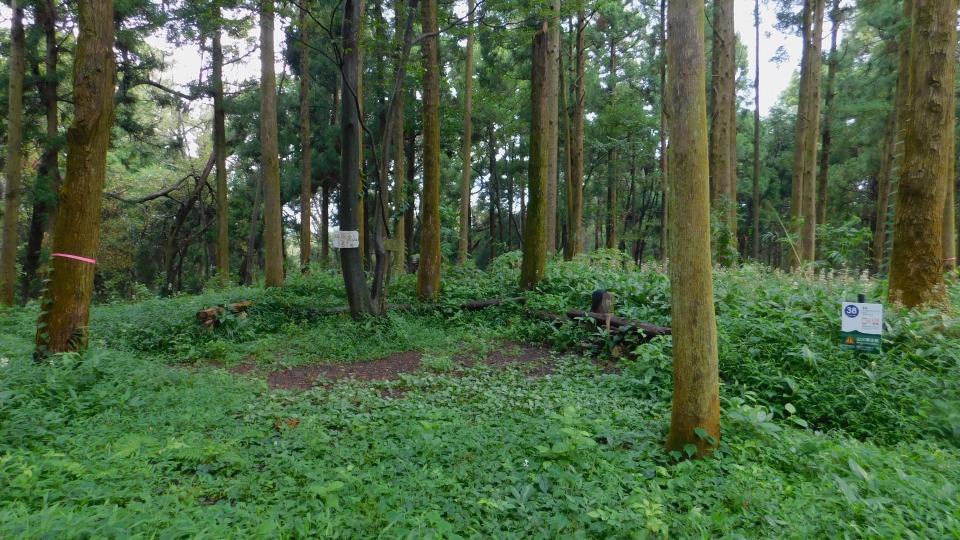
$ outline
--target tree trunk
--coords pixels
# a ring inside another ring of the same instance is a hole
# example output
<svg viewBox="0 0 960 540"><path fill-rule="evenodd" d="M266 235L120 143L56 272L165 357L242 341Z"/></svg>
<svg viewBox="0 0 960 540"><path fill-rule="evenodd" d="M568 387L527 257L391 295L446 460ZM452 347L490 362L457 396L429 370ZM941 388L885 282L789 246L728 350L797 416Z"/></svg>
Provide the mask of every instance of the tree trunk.
<svg viewBox="0 0 960 540"><path fill-rule="evenodd" d="M567 175L567 192L568 202L567 217L568 239L564 257L568 261L584 251L583 206L584 142L585 96L585 49L586 15L581 5L578 11L576 38L576 73L574 81L574 104L570 153L571 167Z"/></svg>
<svg viewBox="0 0 960 540"><path fill-rule="evenodd" d="M528 166L528 178L529 200L523 234L523 246L520 285L523 289L532 290L544 276L547 250L545 235L546 230L547 180L549 153L549 107L548 103L549 87L548 81L549 43L547 24L545 20L541 28L534 36L532 47L530 151Z"/></svg>
<svg viewBox="0 0 960 540"><path fill-rule="evenodd" d="M359 31L361 15L360 0L345 0L342 28L342 37L344 50L342 61L343 92L341 122L341 186L339 216L341 231L359 231L360 210L360 156L361 132L359 102ZM340 248L341 263L347 297L351 315L355 318L375 312L364 273L362 247Z"/></svg>
<svg viewBox="0 0 960 540"><path fill-rule="evenodd" d="M465 264L468 256L470 242L469 237L470 221L469 223L471 183L472 116L473 59L474 39L474 22L473 13L475 4L473 0L468 0L468 29L465 66L464 113L464 134L461 154L462 158L462 171L460 191L460 239L458 261L460 265Z"/></svg>
<svg viewBox="0 0 960 540"><path fill-rule="evenodd" d="M406 188L406 177L404 126L405 121L403 101L403 93L398 96L401 101L398 105L396 121L394 125L395 134L393 142L395 146L393 199L394 203L394 213L397 217L395 229L396 248L393 273L397 275L403 275L407 273L406 260L406 214L403 210L407 203ZM406 17L414 17L413 13L406 14L402 6L402 2L395 2L395 18L398 28L404 27Z"/></svg>
<svg viewBox="0 0 960 540"><path fill-rule="evenodd" d="M736 79L734 13L734 0L715 0L713 7L713 29L712 98L714 102L712 128L710 134L710 172L712 179L711 199L714 209L722 210L721 221L726 229L730 241L736 246L736 209L735 205L736 189Z"/></svg>
<svg viewBox="0 0 960 540"><path fill-rule="evenodd" d="M487 127L488 139L489 176L488 191L490 204L489 211L489 217L490 259L491 262L496 258L500 232L498 227L499 217L498 206L499 208L499 194L498 176L496 156L497 151L496 146L495 130L492 123Z"/></svg>
<svg viewBox="0 0 960 540"><path fill-rule="evenodd" d="M800 92L796 125L795 147L791 193L791 216L797 240L793 247L791 266L795 268L813 259L815 224L815 185L816 139L818 133L819 111L819 97L823 8L824 0L805 0L803 15L803 47L800 80Z"/></svg>
<svg viewBox="0 0 960 540"><path fill-rule="evenodd" d="M212 48L212 76L214 111L213 139L216 167L216 199L217 233L216 264L220 282L225 285L230 281L229 258L229 210L226 163L226 141L225 120L226 114L223 81L223 70L224 58L221 38L223 30L219 27L220 15L220 7L214 7L214 17L219 23L214 33Z"/></svg>
<svg viewBox="0 0 960 540"><path fill-rule="evenodd" d="M12 0L11 35L11 53L8 61L9 77L7 137L8 143L6 170L7 185L4 195L5 208L3 216L2 247L0 251L0 305L11 306L15 304L15 290L17 276L16 265L18 242L18 227L21 192L21 166L23 123L23 86L25 67L25 40L23 24L23 8L17 0Z"/></svg>
<svg viewBox="0 0 960 540"><path fill-rule="evenodd" d="M37 86L45 110L46 134L35 186L34 205L28 237L27 250L23 265L24 275L21 290L21 304L25 304L33 294L32 286L40 266L40 258L45 230L51 235L55 224L61 180L59 169L59 153L61 146L59 139L59 100L57 90L58 83L57 68L59 57L59 48L56 32L56 7L52 0L46 0L35 5L35 17L37 25L43 29L45 40L45 72L43 77L38 79Z"/></svg>
<svg viewBox="0 0 960 540"><path fill-rule="evenodd" d="M842 15L839 4L839 0L834 0L830 15L830 19L832 23L831 32L831 42L828 60L827 80L825 89L823 125L822 130L820 160L820 167L818 173L816 211L816 225L822 225L826 223L826 210L829 182L829 172L832 135L832 127L834 112L835 79L839 60L837 52L837 37Z"/></svg>
<svg viewBox="0 0 960 540"><path fill-rule="evenodd" d="M618 173L617 169L618 153L616 149L610 149L608 153L608 174L606 200L606 248L614 250L617 246L617 193ZM616 45L612 35L609 45L609 86L608 91L611 104L615 101L617 78L616 79L617 65Z"/></svg>
<svg viewBox="0 0 960 540"><path fill-rule="evenodd" d="M417 286L417 293L421 300L435 300L439 294L441 257L440 248L440 226L439 203L440 180L439 145L439 39L437 35L431 35L423 40L422 47L424 76L423 89L423 163L422 224ZM422 29L425 34L438 33L437 0L424 0L422 4Z"/></svg>
<svg viewBox="0 0 960 540"><path fill-rule="evenodd" d="M276 80L274 65L274 41L273 36L275 12L273 0L263 0L260 13L261 79L261 109L260 124L261 166L263 171L264 189L265 283L267 287L282 286L284 278L284 257L282 245L282 227L278 140Z"/></svg>
<svg viewBox="0 0 960 540"><path fill-rule="evenodd" d="M667 45L666 30L667 21L666 16L666 0L660 0L660 17L659 44L663 58L660 69L661 108L660 121L660 159L661 181L661 233L660 237L661 257L663 261L667 260L669 209L669 185L667 143L667 95L666 90L667 58L666 49Z"/></svg>
<svg viewBox="0 0 960 540"><path fill-rule="evenodd" d="M895 92L893 109L888 120L882 150L881 162L877 180L878 190L878 198L873 238L872 261L874 274L878 273L883 269L886 259L888 230L887 226L890 213L889 197L896 172L902 169L903 155L898 150L901 146L901 134L904 130L909 109L910 59L910 42L911 26L905 24L898 37L898 78ZM913 15L913 0L903 0L902 20L910 20Z"/></svg>
<svg viewBox="0 0 960 540"><path fill-rule="evenodd" d="M559 16L561 5L560 0L552 0L552 9L549 22L549 39L547 55L547 80L548 108L547 113L548 159L546 213L546 227L545 232L547 253L553 255L556 251L557 216L558 194L559 161L559 80L560 29Z"/></svg>
<svg viewBox="0 0 960 540"><path fill-rule="evenodd" d="M760 156L760 138L761 134L760 111L760 22L759 11L760 7L759 0L755 0L754 22L755 30L755 48L754 109L753 169L753 199L752 203L753 225L753 259L758 262L760 258Z"/></svg>
<svg viewBox="0 0 960 540"><path fill-rule="evenodd" d="M673 372L673 391L671 423L665 449L680 452L695 447L695 458L707 455L720 440L718 354L710 249L708 148L706 118L704 39L704 3L690 1L672 3L668 14L671 33L668 48L669 161L671 165L670 212L670 281L672 290ZM704 438L697 433L701 429L706 432Z"/></svg>
<svg viewBox="0 0 960 540"><path fill-rule="evenodd" d="M300 9L299 23L301 35L300 82L300 106L301 172L301 195L300 240L300 263L302 272L308 271L311 257L312 243L312 219L311 215L312 185L312 156L310 114L310 84L309 61L310 48L308 43L309 37L309 25L308 10L310 6L309 2Z"/></svg>
<svg viewBox="0 0 960 540"><path fill-rule="evenodd" d="M49 283L41 301L41 312L37 328L35 357L39 360L51 353L85 349L89 340L87 331L99 235L102 195L106 172L106 159L114 113L114 82L115 78L113 8L112 0L79 0L77 5L79 33L74 51L73 86L74 120L67 133L67 155L66 178L53 241Z"/></svg>
<svg viewBox="0 0 960 540"><path fill-rule="evenodd" d="M943 258L944 272L951 273L957 269L956 257L957 253L956 236L955 180L953 172L955 170L953 165L955 158L954 148L950 148L948 154L953 157L951 164L948 170L952 172L947 177L947 191L945 199L942 229ZM953 138L948 138L947 146L953 146L954 142Z"/></svg>
<svg viewBox="0 0 960 540"><path fill-rule="evenodd" d="M954 122L957 20L958 0L915 0L910 52L910 111L904 145L904 166L897 192L897 203L894 230L894 248L890 265L889 296L891 301L900 303L909 308L933 302L948 302L943 277L942 225L947 182L952 180Z"/></svg>
<svg viewBox="0 0 960 540"><path fill-rule="evenodd" d="M250 228L248 236L247 246L242 271L242 281L244 285L248 286L252 284L253 267L255 263L256 241L258 234L258 224L260 217L260 209L262 200L263 186L263 175L261 170L255 183L254 201L251 216Z"/></svg>

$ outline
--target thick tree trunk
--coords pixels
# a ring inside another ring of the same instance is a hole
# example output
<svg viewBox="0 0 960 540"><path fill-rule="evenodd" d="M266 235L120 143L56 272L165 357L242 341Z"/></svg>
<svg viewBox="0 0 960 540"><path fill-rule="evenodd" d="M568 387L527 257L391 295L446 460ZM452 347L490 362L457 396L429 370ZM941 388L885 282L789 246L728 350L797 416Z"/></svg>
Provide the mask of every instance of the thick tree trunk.
<svg viewBox="0 0 960 540"><path fill-rule="evenodd" d="M359 102L359 30L361 15L360 0L345 0L342 28L342 38L344 47L342 73L343 81L343 92L341 122L341 187L339 213L340 231L359 231L360 211L360 156L361 132ZM351 314L354 318L375 313L373 304L364 273L361 247L340 249L341 263L347 297Z"/></svg>
<svg viewBox="0 0 960 540"><path fill-rule="evenodd" d="M46 134L35 186L34 204L27 244L27 250L23 265L24 275L21 290L21 304L25 304L34 293L32 286L40 266L40 257L45 231L51 235L55 224L61 180L59 169L59 154L61 146L59 139L59 100L57 90L58 83L57 68L59 57L59 48L56 32L56 7L52 0L46 0L34 6L36 22L43 30L45 38L45 72L43 77L38 79L37 86L45 110Z"/></svg>
<svg viewBox="0 0 960 540"><path fill-rule="evenodd" d="M310 87L309 60L310 48L308 44L309 32L308 4L300 9L299 23L301 35L300 82L300 106L301 172L301 184L300 251L300 259L301 271L305 272L309 269L312 247L312 229L311 202L313 193L312 188L312 155L310 115Z"/></svg>
<svg viewBox="0 0 960 540"><path fill-rule="evenodd" d="M546 252L546 233L547 179L549 154L548 97L548 85L549 40L547 24L545 21L534 37L532 47L530 154L528 164L528 177L529 201L523 235L523 251L521 268L520 285L523 289L532 290L543 277L545 272Z"/></svg>
<svg viewBox="0 0 960 540"><path fill-rule="evenodd" d="M883 268L886 260L888 231L887 225L890 214L889 196L894 179L895 171L902 169L903 154L897 150L901 148L901 134L904 130L909 109L910 59L910 43L911 25L904 25L897 40L898 54L898 78L894 98L893 110L888 120L882 150L881 162L877 180L878 190L878 198L874 229L872 255L873 273L879 273ZM903 20L910 20L913 15L913 0L904 0L902 8Z"/></svg>
<svg viewBox="0 0 960 540"><path fill-rule="evenodd" d="M67 168L60 209L53 240L50 281L41 301L41 311L37 329L35 357L39 360L49 354L86 348L89 338L87 332L100 225L100 213L106 170L106 158L114 115L114 82L115 78L113 8L112 0L80 0L77 5L79 33L74 51L73 86L74 120L67 133Z"/></svg>
<svg viewBox="0 0 960 540"><path fill-rule="evenodd" d="M214 145L216 174L215 178L216 190L217 241L216 250L216 262L217 272L220 282L225 285L230 281L229 256L229 210L226 163L227 154L226 149L226 132L225 123L226 113L223 80L223 71L224 57L221 38L222 29L218 27L214 32L213 41L212 62L213 66L212 75L214 110L213 141ZM215 7L214 16L219 25L220 15L220 9Z"/></svg>
<svg viewBox="0 0 960 540"><path fill-rule="evenodd" d="M586 53L585 49L586 15L581 6L578 12L576 36L576 73L574 81L574 104L570 152L571 167L567 174L567 194L568 200L567 219L568 239L564 257L568 261L584 251L583 206L584 143L585 95L585 63Z"/></svg>
<svg viewBox="0 0 960 540"><path fill-rule="evenodd" d="M264 207L265 283L267 287L282 286L284 278L284 257L282 243L282 227L278 139L276 81L274 63L274 41L273 36L275 12L273 0L263 0L260 13L261 79L261 107L260 126L261 164L264 182Z"/></svg>
<svg viewBox="0 0 960 540"><path fill-rule="evenodd" d="M826 223L826 210L828 193L830 157L832 138L832 127L834 112L835 79L839 61L837 50L837 37L842 15L839 4L839 0L835 0L830 12L831 28L831 42L828 60L827 79L825 89L823 123L821 141L820 164L817 183L816 220L816 225L822 225Z"/></svg>
<svg viewBox="0 0 960 540"><path fill-rule="evenodd" d="M559 15L561 7L561 0L552 0L552 7L549 34L547 76L548 109L547 114L548 144L547 197L546 216L546 228L545 232L547 253L553 255L556 251L559 164L559 73L560 35Z"/></svg>
<svg viewBox="0 0 960 540"><path fill-rule="evenodd" d="M671 165L670 212L670 279L672 291L673 375L673 392L671 424L665 449L684 453L690 444L696 448L696 458L707 455L720 439L718 355L710 249L708 148L706 118L704 39L704 3L695 1L671 3L669 12L668 75L669 161ZM705 431L705 437L697 433L701 429Z"/></svg>
<svg viewBox="0 0 960 540"><path fill-rule="evenodd" d="M474 22L473 13L475 4L473 0L468 0L468 29L465 64L464 115L464 134L461 154L462 158L462 172L460 190L460 239L458 261L460 265L465 264L468 256L470 242L469 235L470 223L469 219L470 209L471 177L472 123L472 99L473 77Z"/></svg>
<svg viewBox="0 0 960 540"><path fill-rule="evenodd" d="M422 223L417 286L417 293L421 300L435 300L439 294L441 257L440 248L440 226L439 203L440 180L439 145L439 39L436 34L422 40L424 78L423 89L423 164ZM438 32L437 11L437 0L424 0L422 4L422 17L421 21L423 32L429 34Z"/></svg>
<svg viewBox="0 0 960 540"><path fill-rule="evenodd" d="M894 246L890 266L889 295L891 301L900 303L909 308L933 302L948 302L943 277L942 225L947 181L953 181L953 144L955 113L955 99L957 0L915 0L910 52L910 111L904 145L904 166L897 192L897 203L894 230Z"/></svg>
<svg viewBox="0 0 960 540"><path fill-rule="evenodd" d="M736 187L736 114L735 106L736 92L735 36L734 29L734 0L715 0L713 6L713 34L712 93L714 103L710 150L711 200L715 209L723 209L722 221L728 232L730 240L735 246L736 238L736 211L735 207Z"/></svg>
<svg viewBox="0 0 960 540"><path fill-rule="evenodd" d="M18 243L18 227L21 192L21 164L23 125L23 86L25 67L25 40L23 22L24 9L17 0L12 0L11 37L11 53L8 61L9 75L7 136L6 188L4 195L5 207L3 217L2 244L0 248L0 305L11 306L15 304L15 290L17 276L16 263Z"/></svg>
<svg viewBox="0 0 960 540"><path fill-rule="evenodd" d="M760 137L761 124L760 119L760 20L759 13L760 5L759 0L755 0L754 22L755 30L755 61L754 96L754 127L753 150L753 199L752 203L753 231L753 259L758 262L760 258Z"/></svg>

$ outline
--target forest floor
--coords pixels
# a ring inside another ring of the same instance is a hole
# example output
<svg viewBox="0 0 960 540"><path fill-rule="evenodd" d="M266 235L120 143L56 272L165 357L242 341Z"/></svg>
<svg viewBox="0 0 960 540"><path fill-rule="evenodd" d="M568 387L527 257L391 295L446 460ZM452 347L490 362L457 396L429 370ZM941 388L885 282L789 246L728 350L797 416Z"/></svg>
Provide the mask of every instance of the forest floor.
<svg viewBox="0 0 960 540"><path fill-rule="evenodd" d="M37 304L0 314L0 538L180 537L201 538L960 538L960 319L937 309L886 312L882 355L861 356L838 346L839 303L861 292L880 299L885 283L846 276L786 274L748 267L717 272L715 280L721 379L722 437L712 457L696 462L663 450L672 408L672 341L668 335L644 344L572 322L551 324L529 314L585 308L593 289L602 287L616 294L618 315L669 327L669 278L658 268L625 268L621 260L549 264L546 278L521 307L514 303L466 313L464 301L519 295L515 254L507 254L491 272L449 268L438 304L356 321L327 309L345 304L339 275L319 272L271 289L241 288L96 306L91 317L91 349L38 366L31 359ZM197 324L196 311L243 300L252 301L248 317L221 316L215 329ZM390 288L395 301L415 304L415 280L405 275ZM951 302L960 306L960 286L950 285Z"/></svg>

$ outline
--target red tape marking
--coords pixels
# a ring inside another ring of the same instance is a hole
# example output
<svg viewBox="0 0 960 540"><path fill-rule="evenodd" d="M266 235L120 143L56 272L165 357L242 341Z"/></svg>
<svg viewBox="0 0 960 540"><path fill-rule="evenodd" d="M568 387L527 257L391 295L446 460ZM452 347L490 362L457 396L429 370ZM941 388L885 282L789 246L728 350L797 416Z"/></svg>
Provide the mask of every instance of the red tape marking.
<svg viewBox="0 0 960 540"><path fill-rule="evenodd" d="M92 264L96 264L96 260L88 258L75 255L60 253L52 253L50 257L60 257L72 259Z"/></svg>

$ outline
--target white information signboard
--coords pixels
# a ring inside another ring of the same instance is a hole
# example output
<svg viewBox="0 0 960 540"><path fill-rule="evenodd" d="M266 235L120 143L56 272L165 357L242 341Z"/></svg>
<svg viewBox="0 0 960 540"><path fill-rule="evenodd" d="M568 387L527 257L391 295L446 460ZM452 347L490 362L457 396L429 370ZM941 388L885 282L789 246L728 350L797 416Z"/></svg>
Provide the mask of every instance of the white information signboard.
<svg viewBox="0 0 960 540"><path fill-rule="evenodd" d="M334 231L332 234L332 239L333 247L342 249L345 248L359 248L359 231Z"/></svg>
<svg viewBox="0 0 960 540"><path fill-rule="evenodd" d="M883 308L882 304L843 302L841 309L841 335L842 345L859 351L880 352L883 321Z"/></svg>

